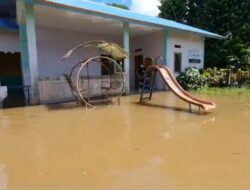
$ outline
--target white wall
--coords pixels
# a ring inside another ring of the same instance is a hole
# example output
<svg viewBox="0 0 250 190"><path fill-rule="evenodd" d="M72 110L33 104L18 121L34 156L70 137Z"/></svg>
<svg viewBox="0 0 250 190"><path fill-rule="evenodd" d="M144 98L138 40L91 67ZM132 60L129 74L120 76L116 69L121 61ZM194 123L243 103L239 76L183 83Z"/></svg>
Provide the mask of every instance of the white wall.
<svg viewBox="0 0 250 190"><path fill-rule="evenodd" d="M131 62L130 69L131 87L134 88L135 88L135 76L134 57L137 55L143 55L143 58L150 57L156 58L163 55L163 36L164 36L162 31L158 31L160 32L157 32L133 38L132 40L131 51ZM158 80L157 86L159 89L162 85L161 86L161 81ZM141 49L143 50L139 52L135 52L136 49ZM158 76L157 79L159 78Z"/></svg>
<svg viewBox="0 0 250 190"><path fill-rule="evenodd" d="M182 54L182 72L185 68L190 67L204 68L204 38L196 35L186 34L187 33L169 32L169 37L167 49L168 61L168 66L172 69L170 70L174 71L174 53L177 52L181 52ZM189 53L190 49L192 51L200 51L201 53L201 63L198 64L194 63L189 63ZM179 45L182 47L180 48L175 48L175 45Z"/></svg>
<svg viewBox="0 0 250 190"><path fill-rule="evenodd" d="M73 58L63 63L58 63L58 60L71 48L79 44L79 43L91 40L105 40L117 43L122 46L122 33L120 36L106 35L101 35L82 32L39 27L36 27L37 35L38 62L39 70L39 77L60 77L64 71L69 69L80 60L83 59L82 54L78 54ZM187 67L192 67L203 68L204 64L204 38L199 36L177 32L170 32L167 46L168 64L172 71L174 70L174 52L182 52L182 71ZM132 38L130 41L131 45L130 49L131 57L130 70L131 88L135 87L134 55L143 55L144 58L152 56L153 57L163 56L163 32L157 32ZM20 46L19 33L10 31L0 31L0 51L9 52L20 52ZM202 59L200 64L192 64L188 62L188 55L190 50L197 50L201 51ZM91 74L98 74L100 71L100 67L94 65L94 68L90 68ZM87 50L84 57L86 58L97 53L95 51ZM162 82L158 76L159 81L157 84L157 88L163 88ZM142 52L135 53L135 49L142 49ZM175 45L181 45L180 49L175 48Z"/></svg>
<svg viewBox="0 0 250 190"><path fill-rule="evenodd" d="M185 33L177 32L170 32L168 36L167 53L168 58L167 61L167 66L174 72L174 52L182 52L182 72L186 67L191 67L204 68L204 38L199 36ZM131 52L131 67L130 71L131 83L131 88L135 88L134 60L134 56L139 55L143 55L143 57L152 57L156 58L164 55L163 50L164 46L163 41L164 35L161 31L149 34L137 37L132 39ZM194 51L201 51L201 63L197 64L189 63L189 50ZM164 83L158 75L157 80L157 89L164 89ZM142 52L135 53L135 49L142 49ZM175 48L175 45L180 45L182 48ZM176 75L179 73L175 73Z"/></svg>
<svg viewBox="0 0 250 190"><path fill-rule="evenodd" d="M20 40L18 31L1 31L0 29L0 52L6 52L4 53L10 52L14 53L15 52L20 52Z"/></svg>
<svg viewBox="0 0 250 190"><path fill-rule="evenodd" d="M70 68L81 60L88 58L94 55L99 55L100 52L93 49L86 49L82 50L78 53L77 53L68 60L64 62L60 63L58 62L61 57L70 49L81 43L92 40L104 40L116 43L121 45L122 40L122 36L105 35L101 35L83 32L79 32L66 30L54 29L50 28L36 27L37 35L37 43L39 74L39 78L48 77L61 77L65 69L67 72ZM93 75L101 73L99 65L96 65L89 69L91 74Z"/></svg>

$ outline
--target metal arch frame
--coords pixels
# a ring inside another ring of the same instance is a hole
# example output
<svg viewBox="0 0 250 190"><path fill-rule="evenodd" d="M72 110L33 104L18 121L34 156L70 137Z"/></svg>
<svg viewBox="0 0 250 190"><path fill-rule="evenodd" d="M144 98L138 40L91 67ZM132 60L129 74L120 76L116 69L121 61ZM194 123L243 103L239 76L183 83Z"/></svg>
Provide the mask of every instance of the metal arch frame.
<svg viewBox="0 0 250 190"><path fill-rule="evenodd" d="M96 60L97 59L101 59L99 58L106 59L112 61L115 65L116 66L118 67L121 73L123 79L122 83L122 87L121 92L118 96L118 102L120 102L120 98L122 95L124 91L125 83L125 76L123 72L122 68L115 60L110 58L106 56L97 56L90 58L84 62L79 64L81 65L80 68L78 70L76 78L76 86L78 94L82 101L85 103L86 107L95 107L87 101L86 100L82 95L81 92L82 88L81 90L79 83L80 75L82 71L83 68L92 61Z"/></svg>
<svg viewBox="0 0 250 190"><path fill-rule="evenodd" d="M115 48L119 49L120 52L124 54L123 55L122 57L117 57L120 59L127 58L125 57L129 55L129 53L127 52L122 48L116 44L114 43L109 42L102 40L92 40L94 41L90 41L82 43L76 46L67 52L59 61L60 62L68 58L77 50L78 50L82 48L94 48L98 49L107 53L111 53L111 54L114 58L114 55L112 55L112 49L111 47L111 52L108 52L108 51L104 49L109 46L113 46L113 48ZM100 47L98 45L105 45ZM106 46L105 44L106 42Z"/></svg>

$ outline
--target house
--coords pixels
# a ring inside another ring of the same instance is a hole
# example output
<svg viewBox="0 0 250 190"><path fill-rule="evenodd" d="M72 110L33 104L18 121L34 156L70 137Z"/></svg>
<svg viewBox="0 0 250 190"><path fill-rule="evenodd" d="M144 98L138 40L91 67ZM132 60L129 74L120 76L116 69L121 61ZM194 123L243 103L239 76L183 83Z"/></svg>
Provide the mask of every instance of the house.
<svg viewBox="0 0 250 190"><path fill-rule="evenodd" d="M32 104L61 101L66 98L65 85L60 78L63 72L74 64L76 60L72 60L65 63L58 63L59 59L66 51L84 41L97 40L104 40L113 42L123 47L126 51L130 52L130 56L124 62L124 71L126 75L126 94L137 87L136 71L145 57L157 57L162 56L166 65L171 68L173 72L177 73L188 67L194 67L202 68L204 64L204 44L205 38L211 38L222 39L222 36L203 30L169 20L148 16L117 8L85 0L76 0L72 1L64 0L2 0L1 10L12 10L11 13L1 17L0 22L0 76L3 77L7 72L8 77L4 82L10 85L14 84L19 87L25 89L23 96L30 99ZM9 82L7 79L14 75L16 82ZM156 87L163 88L160 80ZM92 52L87 52L84 56L91 56ZM13 6L16 7L13 11Z"/></svg>

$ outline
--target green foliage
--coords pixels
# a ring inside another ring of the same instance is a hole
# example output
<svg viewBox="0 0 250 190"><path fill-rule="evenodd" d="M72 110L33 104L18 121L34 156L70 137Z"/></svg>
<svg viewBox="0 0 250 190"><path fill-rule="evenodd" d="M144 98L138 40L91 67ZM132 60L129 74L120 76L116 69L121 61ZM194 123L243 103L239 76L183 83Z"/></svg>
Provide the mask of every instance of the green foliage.
<svg viewBox="0 0 250 190"><path fill-rule="evenodd" d="M206 77L207 81L207 85L210 87L222 87L227 86L228 80L228 72L226 70L220 69L220 70L216 68L210 69L212 68L207 68L209 69L204 70L201 72L202 76Z"/></svg>
<svg viewBox="0 0 250 190"><path fill-rule="evenodd" d="M161 6L159 7L160 11L160 12L159 16L163 18L167 18L179 22L185 23L185 14L187 10L186 11L186 6L183 0L175 0L171 1L165 0L161 0Z"/></svg>
<svg viewBox="0 0 250 190"><path fill-rule="evenodd" d="M238 55L231 55L227 57L228 61L231 66L235 67L235 70L241 69L246 70L250 70L250 48L246 49L243 46L241 49L242 55L236 56Z"/></svg>
<svg viewBox="0 0 250 190"><path fill-rule="evenodd" d="M250 87L250 71L246 71L238 70L235 72L230 69L224 69L212 68L214 69L209 68L205 70L199 70L196 68L187 68L184 72L180 73L180 74L177 78L177 80L182 87L186 90L196 90L207 87L213 87L211 88L220 87L236 87L234 86L241 87Z"/></svg>
<svg viewBox="0 0 250 190"><path fill-rule="evenodd" d="M250 97L250 88L248 87L242 87L238 88L238 87L236 88L202 88L196 91L195 93L199 95L204 95L215 96L213 95L220 96L229 96L234 97L236 98L240 96L241 97Z"/></svg>
<svg viewBox="0 0 250 190"><path fill-rule="evenodd" d="M249 86L250 88L250 71L245 71L237 70L237 71L231 74L230 76L230 80L231 84L235 84L239 86Z"/></svg>
<svg viewBox="0 0 250 190"><path fill-rule="evenodd" d="M246 71L238 70L235 72L230 69L224 69L212 68L214 69L209 68L205 70L199 70L196 68L187 68L184 72L180 73L180 74L177 78L177 80L182 87L186 90L198 90L202 88L209 87L215 88L222 87L250 87L250 71Z"/></svg>
<svg viewBox="0 0 250 190"><path fill-rule="evenodd" d="M186 90L196 90L205 86L206 86L207 80L207 78L205 76L201 75L198 69L196 68L188 68L183 72L181 72L179 76L178 75L177 80L182 87Z"/></svg>
<svg viewBox="0 0 250 190"><path fill-rule="evenodd" d="M129 7L127 5L114 3L109 3L111 4L108 3L107 5L119 8L129 10Z"/></svg>
<svg viewBox="0 0 250 190"><path fill-rule="evenodd" d="M250 8L250 0L161 0L160 12L159 16L163 18L174 20L180 22L191 25L195 27L202 28L212 32L219 33L227 38L224 40L207 39L205 48L206 50L205 58L206 62L206 67L213 67L215 66L221 68L225 67L231 64L227 56L235 56L241 59L249 54L250 42L249 38L250 34L250 16L249 12ZM243 69L247 69L245 66Z"/></svg>

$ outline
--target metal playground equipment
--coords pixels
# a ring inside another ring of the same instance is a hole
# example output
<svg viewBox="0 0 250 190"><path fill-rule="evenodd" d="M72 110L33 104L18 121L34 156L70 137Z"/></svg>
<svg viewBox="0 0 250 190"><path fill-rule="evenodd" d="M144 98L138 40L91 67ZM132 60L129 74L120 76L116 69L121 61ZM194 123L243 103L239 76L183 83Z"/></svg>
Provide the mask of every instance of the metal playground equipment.
<svg viewBox="0 0 250 190"><path fill-rule="evenodd" d="M94 56L86 59L86 58L79 60L77 64L72 67L69 72L63 74L77 103L79 102L87 107L94 107L94 104L99 103L113 103L113 99L116 98L119 105L120 103L120 98L124 92L125 84L125 77L123 71L123 67L122 63L125 58L130 54L116 44L104 41L99 40L97 41L91 41L83 43L77 46L70 50L61 58L60 62L64 61L83 48L92 48L99 51L99 55Z"/></svg>
<svg viewBox="0 0 250 190"><path fill-rule="evenodd" d="M216 108L216 104L213 102L208 101L200 99L201 98L196 97L183 89L176 79L174 75L171 71L166 65L167 64L163 64L163 59L160 57L155 60L151 57L148 58L145 58L144 68L145 66L145 68L142 73L142 78L140 86L140 103L142 103L145 101L151 101L153 93L156 75L158 72L161 77L163 81L176 96L184 101L188 103L190 112L192 112L192 105L197 106L199 110L200 113L202 109L203 113L208 112ZM145 97L143 96L147 93L149 93L149 96ZM157 63L158 59L161 63L162 64Z"/></svg>

